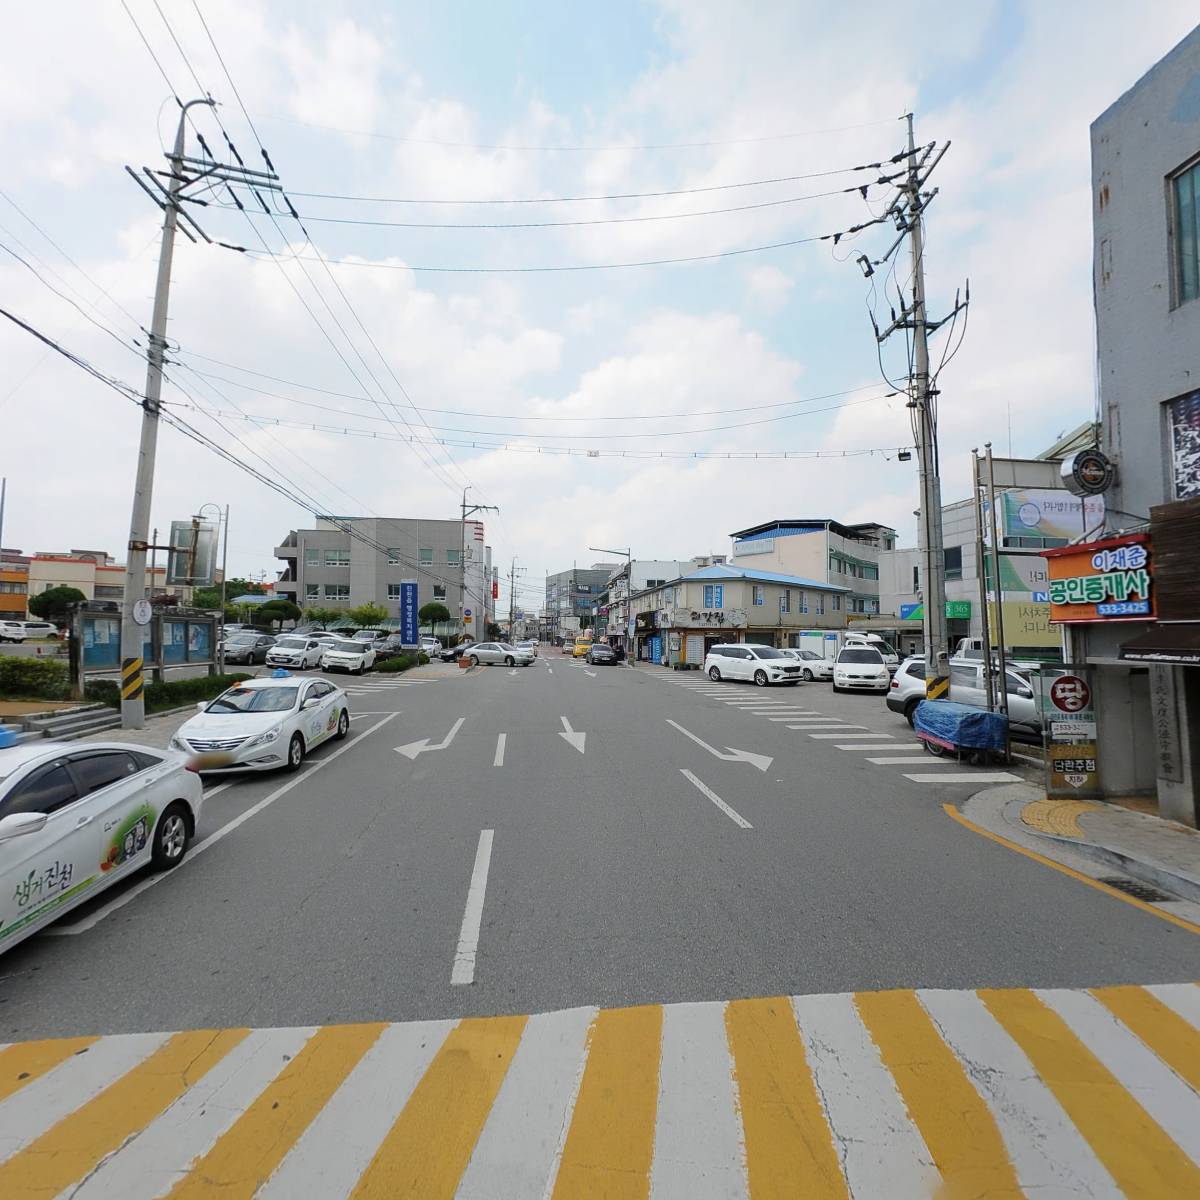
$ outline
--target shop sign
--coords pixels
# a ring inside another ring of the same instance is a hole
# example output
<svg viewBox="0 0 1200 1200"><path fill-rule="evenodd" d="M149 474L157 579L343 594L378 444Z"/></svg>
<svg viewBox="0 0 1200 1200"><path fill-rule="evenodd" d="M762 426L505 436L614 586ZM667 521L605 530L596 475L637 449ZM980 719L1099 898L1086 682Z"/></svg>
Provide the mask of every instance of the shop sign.
<svg viewBox="0 0 1200 1200"><path fill-rule="evenodd" d="M1154 614L1153 577L1150 549L1145 536L1139 534L1044 553L1049 563L1048 590L1051 622L1089 622L1151 618Z"/></svg>
<svg viewBox="0 0 1200 1200"><path fill-rule="evenodd" d="M945 600L945 615L947 619L969 620L971 616L971 600ZM924 620L924 602L918 602L900 605L899 618L905 620Z"/></svg>
<svg viewBox="0 0 1200 1200"><path fill-rule="evenodd" d="M1046 728L1045 769L1046 788L1048 796L1074 796L1099 793L1096 715L1092 667L1068 665L1063 667L1043 667L1032 676L1040 713Z"/></svg>
<svg viewBox="0 0 1200 1200"><path fill-rule="evenodd" d="M1063 538L1079 537L1087 529L1096 529L1103 524L1105 517L1105 503L1102 497L1092 495L1081 497L1061 489L1018 488L1006 491L998 498L997 513L1002 539L1022 537ZM984 519L985 543L991 544L990 520Z"/></svg>
<svg viewBox="0 0 1200 1200"><path fill-rule="evenodd" d="M1068 743L1051 743L1048 749L1049 782L1047 791L1048 795L1075 795L1095 793L1099 791L1099 782L1096 744L1093 740Z"/></svg>
<svg viewBox="0 0 1200 1200"><path fill-rule="evenodd" d="M1114 468L1110 459L1098 449L1092 448L1079 451L1067 458L1062 464L1061 475L1065 487L1076 496L1091 496L1103 494L1111 485L1114 477Z"/></svg>

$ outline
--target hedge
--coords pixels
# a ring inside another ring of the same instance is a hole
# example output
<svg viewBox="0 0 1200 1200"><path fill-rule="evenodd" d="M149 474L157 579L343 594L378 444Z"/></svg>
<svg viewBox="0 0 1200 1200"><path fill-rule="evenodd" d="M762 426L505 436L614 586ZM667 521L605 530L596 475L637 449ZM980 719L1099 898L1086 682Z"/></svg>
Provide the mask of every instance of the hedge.
<svg viewBox="0 0 1200 1200"><path fill-rule="evenodd" d="M147 682L145 689L145 709L149 713L180 707L191 702L212 699L230 687L253 676L244 673L195 677L161 682ZM89 700L103 703L112 707L119 707L120 700L118 683L113 680L97 680L85 684L85 697Z"/></svg>
<svg viewBox="0 0 1200 1200"><path fill-rule="evenodd" d="M0 699L35 699L60 700L68 698L69 688L69 678L66 664L52 659L30 658L4 655L0 659Z"/></svg>
<svg viewBox="0 0 1200 1200"><path fill-rule="evenodd" d="M389 673L402 672L419 665L424 665L430 662L429 656L421 652L415 655L411 653L404 653L378 661L375 665L375 670Z"/></svg>

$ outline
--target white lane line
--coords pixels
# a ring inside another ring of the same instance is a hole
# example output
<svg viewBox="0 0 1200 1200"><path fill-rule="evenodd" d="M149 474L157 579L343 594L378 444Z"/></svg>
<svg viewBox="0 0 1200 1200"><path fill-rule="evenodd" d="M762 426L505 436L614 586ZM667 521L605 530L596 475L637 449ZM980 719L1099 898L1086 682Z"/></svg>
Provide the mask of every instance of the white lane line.
<svg viewBox="0 0 1200 1200"><path fill-rule="evenodd" d="M156 884L174 875L223 838L302 782L385 725L399 713L390 713L381 720L332 753L318 760L308 760L305 768L261 800L190 848L183 860L173 871L148 875L120 895L101 906L81 920L67 926L54 926L43 931L44 936L68 936L85 932Z"/></svg>
<svg viewBox="0 0 1200 1200"><path fill-rule="evenodd" d="M879 757L868 757L865 761L877 765L886 765L909 764L916 762L923 762L927 765L933 765L926 761L913 756L925 753L922 747L912 747L909 753L903 756L894 755ZM946 765L958 766L957 763L950 762ZM900 749L903 747L887 747L891 749Z"/></svg>
<svg viewBox="0 0 1200 1200"><path fill-rule="evenodd" d="M681 773L703 794L733 821L744 829L753 829L752 825L718 796L693 774L689 770L680 768Z"/></svg>
<svg viewBox="0 0 1200 1200"><path fill-rule="evenodd" d="M885 742L881 743L860 743L837 744L835 748L849 751L853 750L864 751L915 749L921 749L920 744L915 744L911 747L899 744ZM886 735L862 734L844 736L849 737L863 737L888 736Z"/></svg>
<svg viewBox="0 0 1200 1200"><path fill-rule="evenodd" d="M504 765L505 750L506 744L506 734L502 733L497 736L497 742L493 764L496 768Z"/></svg>
<svg viewBox="0 0 1200 1200"><path fill-rule="evenodd" d="M1004 772L974 772L950 775L942 774L904 774L905 778L918 783L992 783L1021 782L1020 777Z"/></svg>
<svg viewBox="0 0 1200 1200"><path fill-rule="evenodd" d="M483 829L480 835L451 976L451 985L464 985L474 983L475 966L494 832L490 829Z"/></svg>
<svg viewBox="0 0 1200 1200"><path fill-rule="evenodd" d="M229 780L225 782L211 787L207 786L203 789L203 798L205 801L232 786L233 780Z"/></svg>
<svg viewBox="0 0 1200 1200"><path fill-rule="evenodd" d="M809 732L808 737L819 740L842 740L858 738L886 738L894 735L884 733L865 732L859 733L832 732Z"/></svg>
<svg viewBox="0 0 1200 1200"><path fill-rule="evenodd" d="M596 677L597 673L593 671L587 670L585 668L585 674L591 677Z"/></svg>
<svg viewBox="0 0 1200 1200"><path fill-rule="evenodd" d="M1180 984L1148 985L1145 989L1198 1029L1200 1029L1200 988L1191 983Z"/></svg>
<svg viewBox="0 0 1200 1200"><path fill-rule="evenodd" d="M853 724L842 724L834 722L807 722L803 723L789 723L786 728L794 730L816 730L833 731L856 730L866 730L864 726Z"/></svg>

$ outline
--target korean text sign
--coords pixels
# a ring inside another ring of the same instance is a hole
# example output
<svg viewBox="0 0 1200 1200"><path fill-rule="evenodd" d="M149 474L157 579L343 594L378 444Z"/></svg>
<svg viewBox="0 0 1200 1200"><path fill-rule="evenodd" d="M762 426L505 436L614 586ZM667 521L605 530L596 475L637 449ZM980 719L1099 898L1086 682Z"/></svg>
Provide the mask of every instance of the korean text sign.
<svg viewBox="0 0 1200 1200"><path fill-rule="evenodd" d="M1145 534L1136 534L1043 552L1049 564L1050 621L1060 623L1150 619L1154 618L1153 571L1149 541Z"/></svg>

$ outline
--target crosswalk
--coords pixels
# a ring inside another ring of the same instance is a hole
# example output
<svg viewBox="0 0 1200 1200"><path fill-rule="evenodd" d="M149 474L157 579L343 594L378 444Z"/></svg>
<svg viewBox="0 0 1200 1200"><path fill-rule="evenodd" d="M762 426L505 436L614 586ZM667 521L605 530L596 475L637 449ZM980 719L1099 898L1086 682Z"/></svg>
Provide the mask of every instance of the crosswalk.
<svg viewBox="0 0 1200 1200"><path fill-rule="evenodd" d="M912 990L781 997L612 1009L579 1008L535 1015L294 1028L235 1029L62 1038L0 1047L0 1196L117 1200L221 1196L284 1200L318 1197L490 1200L652 1197L656 1200L821 1197L903 1200L1011 1196L1180 1198L1200 1195L1200 985L1184 983L1091 989Z"/></svg>
<svg viewBox="0 0 1200 1200"><path fill-rule="evenodd" d="M1019 782L1021 777L1001 769L983 769L960 763L955 757L937 758L930 755L915 735L872 731L868 725L826 714L812 705L806 686L785 691L786 699L778 693L744 689L733 684L708 682L685 677L652 676L661 681L732 709L757 716L818 741L832 741L839 750L860 756L872 766L898 768L905 779L922 784L963 783L973 784ZM862 719L876 722L881 713L868 710Z"/></svg>
<svg viewBox="0 0 1200 1200"><path fill-rule="evenodd" d="M388 693L400 689L437 682L429 679L395 679L380 676L359 678L343 682L339 684L348 696L364 696Z"/></svg>

